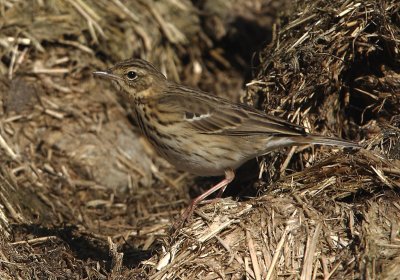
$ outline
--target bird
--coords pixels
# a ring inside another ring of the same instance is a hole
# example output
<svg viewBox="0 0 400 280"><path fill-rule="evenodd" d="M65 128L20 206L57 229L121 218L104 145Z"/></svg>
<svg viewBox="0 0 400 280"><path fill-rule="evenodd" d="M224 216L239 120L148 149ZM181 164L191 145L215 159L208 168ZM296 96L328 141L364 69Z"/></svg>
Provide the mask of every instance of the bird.
<svg viewBox="0 0 400 280"><path fill-rule="evenodd" d="M329 145L354 148L360 147L357 143L333 137L307 133L305 128L275 116L270 115L245 104L234 102L203 91L168 80L165 75L149 62L142 59L132 58L117 63L107 70L93 72L94 75L111 81L132 109L141 131L159 154L179 170L186 171L198 176L214 176L225 175L224 179L199 196L193 199L189 206L183 214L181 219L185 220L190 216L197 205L218 190L218 198L235 177L234 170L249 160L281 148L309 144Z"/></svg>

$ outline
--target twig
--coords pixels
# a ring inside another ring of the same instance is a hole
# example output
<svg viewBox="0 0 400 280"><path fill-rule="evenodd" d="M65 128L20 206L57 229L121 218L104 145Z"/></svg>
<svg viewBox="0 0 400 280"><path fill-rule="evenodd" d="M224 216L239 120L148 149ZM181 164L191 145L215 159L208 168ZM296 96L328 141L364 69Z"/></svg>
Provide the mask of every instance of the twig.
<svg viewBox="0 0 400 280"><path fill-rule="evenodd" d="M19 157L18 156L11 148L7 143L4 138L3 138L1 134L0 135L0 147L3 148L12 159L15 160Z"/></svg>
<svg viewBox="0 0 400 280"><path fill-rule="evenodd" d="M249 231L247 229L246 231L246 237L249 250L252 263L253 267L254 273L256 280L261 280L261 272L257 257L256 251L254 245L253 239L252 239Z"/></svg>

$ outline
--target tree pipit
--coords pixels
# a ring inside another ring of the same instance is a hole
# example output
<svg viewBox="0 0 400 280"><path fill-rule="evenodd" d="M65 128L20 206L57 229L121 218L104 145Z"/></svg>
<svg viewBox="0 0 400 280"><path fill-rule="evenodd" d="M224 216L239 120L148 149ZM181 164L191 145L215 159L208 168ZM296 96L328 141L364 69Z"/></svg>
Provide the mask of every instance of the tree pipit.
<svg viewBox="0 0 400 280"><path fill-rule="evenodd" d="M247 161L251 159L282 147L307 144L333 145L347 147L359 147L355 143L335 138L306 133L304 128L281 119L270 115L243 104L238 104L202 91L169 81L162 73L147 61L139 59L130 59L118 63L106 71L96 71L94 74L111 80L134 109L138 125L143 133L152 144L159 154L179 169L201 176L213 176L225 174L226 178L192 201L182 217L183 222L190 216L197 204L216 191L221 195L225 188L234 178L234 170Z"/></svg>

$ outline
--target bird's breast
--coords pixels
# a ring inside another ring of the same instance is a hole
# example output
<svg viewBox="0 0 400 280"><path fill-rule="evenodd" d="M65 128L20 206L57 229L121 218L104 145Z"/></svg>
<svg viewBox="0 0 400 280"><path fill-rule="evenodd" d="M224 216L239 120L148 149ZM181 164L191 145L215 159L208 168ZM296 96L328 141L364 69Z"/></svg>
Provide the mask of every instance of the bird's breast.
<svg viewBox="0 0 400 280"><path fill-rule="evenodd" d="M174 131L174 127L168 124L163 122L161 118L156 112L147 106L143 104L138 104L135 108L136 119L139 127L141 131L147 139L160 154L162 156L168 160L170 153L179 153L179 147L176 142L176 137L178 137Z"/></svg>

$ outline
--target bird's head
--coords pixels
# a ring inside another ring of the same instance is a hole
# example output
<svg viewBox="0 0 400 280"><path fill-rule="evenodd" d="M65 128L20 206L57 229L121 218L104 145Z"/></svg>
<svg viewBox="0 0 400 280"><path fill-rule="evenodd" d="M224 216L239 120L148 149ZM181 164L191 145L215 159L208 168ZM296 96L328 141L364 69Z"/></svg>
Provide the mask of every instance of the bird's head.
<svg viewBox="0 0 400 280"><path fill-rule="evenodd" d="M92 74L111 80L115 86L131 99L134 99L146 96L153 93L159 92L166 82L166 77L157 69L153 65L146 61L141 59L129 59L116 64L112 67L104 71L96 71Z"/></svg>

